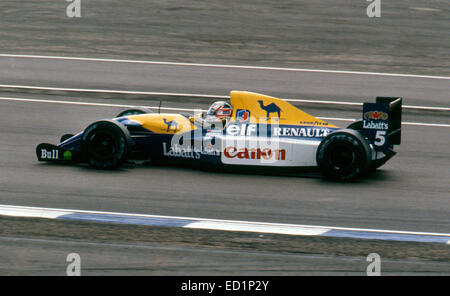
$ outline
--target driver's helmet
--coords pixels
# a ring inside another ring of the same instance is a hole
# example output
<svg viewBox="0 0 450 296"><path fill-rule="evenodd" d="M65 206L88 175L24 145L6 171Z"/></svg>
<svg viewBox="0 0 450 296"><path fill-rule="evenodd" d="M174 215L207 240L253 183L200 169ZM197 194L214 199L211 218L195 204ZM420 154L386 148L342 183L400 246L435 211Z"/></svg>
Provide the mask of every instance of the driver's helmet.
<svg viewBox="0 0 450 296"><path fill-rule="evenodd" d="M215 116L217 118L222 119L226 119L231 117L233 109L231 105L228 103L224 101L217 101L212 104L209 108L207 112L207 117L211 116Z"/></svg>
<svg viewBox="0 0 450 296"><path fill-rule="evenodd" d="M209 124L207 125L214 124L220 122L224 125L225 125L228 119L232 117L233 108L230 104L224 101L217 101L212 104L209 108L206 115L205 119L205 123Z"/></svg>

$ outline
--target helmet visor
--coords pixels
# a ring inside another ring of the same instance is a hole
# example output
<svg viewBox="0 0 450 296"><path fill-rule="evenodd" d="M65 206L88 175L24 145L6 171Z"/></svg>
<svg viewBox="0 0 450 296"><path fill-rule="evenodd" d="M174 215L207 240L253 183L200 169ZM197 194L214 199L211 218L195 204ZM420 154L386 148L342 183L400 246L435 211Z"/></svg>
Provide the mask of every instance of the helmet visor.
<svg viewBox="0 0 450 296"><path fill-rule="evenodd" d="M210 108L208 109L207 114L209 116L215 116L220 118L225 117L230 117L232 114L232 106L224 102L214 102L216 103L212 104Z"/></svg>
<svg viewBox="0 0 450 296"><path fill-rule="evenodd" d="M220 109L221 105L219 104L214 104L212 105L211 105L207 112L207 115L215 115L218 110Z"/></svg>

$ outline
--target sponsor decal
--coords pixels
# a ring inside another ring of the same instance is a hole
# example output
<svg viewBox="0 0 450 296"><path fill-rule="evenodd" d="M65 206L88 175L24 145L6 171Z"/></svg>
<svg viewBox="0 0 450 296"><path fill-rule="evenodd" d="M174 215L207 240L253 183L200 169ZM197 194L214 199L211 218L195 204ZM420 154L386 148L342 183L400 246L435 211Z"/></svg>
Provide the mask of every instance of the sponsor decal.
<svg viewBox="0 0 450 296"><path fill-rule="evenodd" d="M289 137L295 137L318 138L325 137L334 130L329 128L311 127L293 127L287 126L285 127L272 127L271 133L266 136L278 137L282 136ZM257 124L230 124L227 128L226 133L227 135L236 136L257 136L258 126ZM261 132L269 133L269 131L263 130L259 130L261 137Z"/></svg>
<svg viewBox="0 0 450 296"><path fill-rule="evenodd" d="M211 143L206 143L204 149L198 149L194 147L185 147L175 144L174 146L168 147L167 143L162 143L163 147L163 155L167 157L176 157L190 159L200 159L201 155L207 155L220 156L220 150L215 149Z"/></svg>
<svg viewBox="0 0 450 296"><path fill-rule="evenodd" d="M218 150L216 146L218 140L214 137L210 138L209 137L205 137L203 141L203 148L200 153L203 155L207 155L220 156L220 147Z"/></svg>
<svg viewBox="0 0 450 296"><path fill-rule="evenodd" d="M41 149L41 159L55 160L59 159L59 151L56 149L49 150L43 149Z"/></svg>
<svg viewBox="0 0 450 296"><path fill-rule="evenodd" d="M364 134L377 151L382 151L388 148L389 144L388 138L389 124L389 113L390 111L388 103L363 103L363 132Z"/></svg>
<svg viewBox="0 0 450 296"><path fill-rule="evenodd" d="M226 135L241 136L249 136L253 134L256 134L257 129L257 125L255 124L244 124L240 125L234 124L230 124L227 128L226 133L228 134Z"/></svg>
<svg viewBox="0 0 450 296"><path fill-rule="evenodd" d="M377 120L384 120L384 121L388 119L388 115L386 112L378 111L367 111L369 112L365 112L363 116L364 119Z"/></svg>
<svg viewBox="0 0 450 296"><path fill-rule="evenodd" d="M166 132L170 132L171 131L176 132L178 129L178 123L174 120L169 121L165 118L163 118L164 124L168 125L167 126L167 128Z"/></svg>
<svg viewBox="0 0 450 296"><path fill-rule="evenodd" d="M323 126L327 126L330 124L326 122L314 121L302 121L298 123L301 125L306 125Z"/></svg>
<svg viewBox="0 0 450 296"><path fill-rule="evenodd" d="M389 130L389 123L388 119L389 117L388 113L389 111L389 107L386 103L385 105L381 104L365 103L363 106L363 129L384 130Z"/></svg>
<svg viewBox="0 0 450 296"><path fill-rule="evenodd" d="M215 149L211 147L205 147L205 149L204 149L199 153L202 155L219 156L220 156L220 150ZM209 146L211 146L210 144Z"/></svg>
<svg viewBox="0 0 450 296"><path fill-rule="evenodd" d="M273 131L272 136L278 137L281 136L286 136L307 137L311 138L316 137L326 137L332 130L324 128L307 128L301 127L303 128L291 127L279 127L277 128L273 128Z"/></svg>
<svg viewBox="0 0 450 296"><path fill-rule="evenodd" d="M364 126L362 126L366 129L388 130L389 126L386 122L388 118L388 114L386 112L380 111L368 111L363 114L364 122Z"/></svg>
<svg viewBox="0 0 450 296"><path fill-rule="evenodd" d="M250 111L245 109L238 109L236 113L236 120L240 122L247 122L250 118Z"/></svg>
<svg viewBox="0 0 450 296"><path fill-rule="evenodd" d="M63 159L66 160L72 160L72 152L70 151L65 151L63 154Z"/></svg>
<svg viewBox="0 0 450 296"><path fill-rule="evenodd" d="M227 158L250 159L261 160L261 159L268 160L286 160L286 151L285 149L255 148L243 148L239 149L233 146L229 146L224 149L224 156Z"/></svg>
<svg viewBox="0 0 450 296"><path fill-rule="evenodd" d="M271 103L265 106L263 100L258 100L257 102L259 103L261 110L262 108L265 112L266 110L266 118L269 119L271 115L275 113L279 119L281 115L281 108L274 103Z"/></svg>
<svg viewBox="0 0 450 296"><path fill-rule="evenodd" d="M379 122L375 123L376 122L364 120L363 123L363 128L366 129L386 130L390 129L388 124L383 122Z"/></svg>
<svg viewBox="0 0 450 296"><path fill-rule="evenodd" d="M162 143L163 147L163 152L164 156L173 157L185 158L194 159L199 159L200 157L200 153L199 151L195 151L192 147L184 147L177 145L177 144L173 146L168 148L166 143Z"/></svg>

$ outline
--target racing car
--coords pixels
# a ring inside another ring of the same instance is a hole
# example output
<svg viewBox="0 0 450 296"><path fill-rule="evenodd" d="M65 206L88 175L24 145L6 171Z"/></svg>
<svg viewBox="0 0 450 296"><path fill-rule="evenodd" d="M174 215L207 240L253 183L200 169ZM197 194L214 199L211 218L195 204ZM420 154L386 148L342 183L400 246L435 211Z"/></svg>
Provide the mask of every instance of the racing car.
<svg viewBox="0 0 450 296"><path fill-rule="evenodd" d="M74 135L70 134L64 135L57 145L42 143L36 147L38 161L84 163L95 169L116 169L126 162L142 160L162 163L191 164L203 167L225 168L280 169L298 170L308 168L316 169L327 178L340 181L356 179L379 167L396 154L392 147L401 143L401 131L402 97L377 97L375 103L363 103L362 119L342 128L308 114L283 99L246 91L231 91L229 103L221 102L212 106L206 115L201 112L193 115L154 112L144 108L138 108L125 110L112 119L104 119L92 123L84 130ZM223 117L216 118L218 122L208 122L207 117L219 114Z"/></svg>

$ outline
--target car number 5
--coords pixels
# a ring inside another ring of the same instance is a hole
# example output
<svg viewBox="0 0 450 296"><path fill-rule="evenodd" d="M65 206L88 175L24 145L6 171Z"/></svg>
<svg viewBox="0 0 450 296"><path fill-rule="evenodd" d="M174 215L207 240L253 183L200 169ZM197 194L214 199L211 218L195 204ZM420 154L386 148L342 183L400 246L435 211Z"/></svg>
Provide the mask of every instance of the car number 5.
<svg viewBox="0 0 450 296"><path fill-rule="evenodd" d="M385 142L386 131L383 131L379 130L376 132L374 144L377 146L382 146L386 143Z"/></svg>

